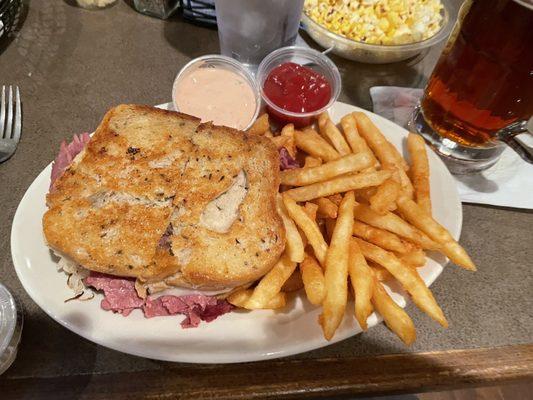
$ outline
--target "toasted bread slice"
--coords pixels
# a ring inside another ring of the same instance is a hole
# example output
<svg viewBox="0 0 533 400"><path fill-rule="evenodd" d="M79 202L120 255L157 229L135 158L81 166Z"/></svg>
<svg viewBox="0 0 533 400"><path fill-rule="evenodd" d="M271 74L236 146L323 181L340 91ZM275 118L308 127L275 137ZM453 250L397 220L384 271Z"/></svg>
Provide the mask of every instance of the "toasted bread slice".
<svg viewBox="0 0 533 400"><path fill-rule="evenodd" d="M43 219L44 234L50 247L90 270L137 278L142 282L163 281L169 285L198 287L212 289L236 286L258 279L274 265L284 248L284 231L275 207L275 198L279 184L279 155L268 139L254 136L229 128L200 123L195 117L145 106L121 105L108 112L85 149L55 183L47 199L49 209Z"/></svg>

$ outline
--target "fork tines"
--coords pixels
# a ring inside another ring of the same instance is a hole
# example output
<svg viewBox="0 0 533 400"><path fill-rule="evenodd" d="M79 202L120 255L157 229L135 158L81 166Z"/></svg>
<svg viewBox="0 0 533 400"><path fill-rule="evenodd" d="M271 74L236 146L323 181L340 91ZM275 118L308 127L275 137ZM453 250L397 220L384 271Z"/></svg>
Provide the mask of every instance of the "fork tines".
<svg viewBox="0 0 533 400"><path fill-rule="evenodd" d="M5 139L11 139L18 143L21 133L21 107L19 87L10 85L7 89L7 102L6 99L6 87L4 84L1 91L0 110L0 140ZM14 97L13 92L15 92Z"/></svg>

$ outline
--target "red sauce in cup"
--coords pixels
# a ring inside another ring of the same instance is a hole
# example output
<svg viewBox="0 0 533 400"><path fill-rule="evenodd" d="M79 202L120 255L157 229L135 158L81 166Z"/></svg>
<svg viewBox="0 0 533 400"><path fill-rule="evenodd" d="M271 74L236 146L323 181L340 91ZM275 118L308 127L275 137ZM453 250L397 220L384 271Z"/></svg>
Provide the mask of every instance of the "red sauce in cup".
<svg viewBox="0 0 533 400"><path fill-rule="evenodd" d="M319 110L328 104L331 98L332 93L330 84L324 76L309 68L292 62L288 62L280 65L271 71L264 82L263 89L265 96L274 104L283 110L295 113L307 113ZM311 117L297 117L288 115L269 107L269 114L284 123L291 122L298 126L303 126L308 125L311 121Z"/></svg>

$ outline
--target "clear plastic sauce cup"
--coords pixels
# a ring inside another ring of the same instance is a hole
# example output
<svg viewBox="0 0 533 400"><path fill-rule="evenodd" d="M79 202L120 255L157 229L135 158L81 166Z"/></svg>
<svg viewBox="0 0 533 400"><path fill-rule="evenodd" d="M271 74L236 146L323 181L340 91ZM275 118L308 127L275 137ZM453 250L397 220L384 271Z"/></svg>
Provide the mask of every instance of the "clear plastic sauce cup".
<svg viewBox="0 0 533 400"><path fill-rule="evenodd" d="M292 123L298 127L308 126L316 116L330 108L338 98L341 90L341 79L340 74L336 66L327 56L313 49L293 46L278 49L265 57L259 66L257 74L257 83L263 99L266 104L269 114L277 121L283 123ZM325 78L329 84L331 89L331 97L326 105L316 110L307 112L294 112L286 110L282 108L269 99L264 89L264 84L272 70L288 62L296 63L311 69Z"/></svg>
<svg viewBox="0 0 533 400"><path fill-rule="evenodd" d="M0 284L0 375L7 370L15 360L21 336L23 321L22 309L13 296L6 287Z"/></svg>
<svg viewBox="0 0 533 400"><path fill-rule="evenodd" d="M237 129L244 130L250 127L257 117L261 106L261 96L254 78L250 72L239 62L228 57L219 55L207 55L192 60L181 69L174 81L172 93L174 108L178 111L198 117L204 122L211 121L217 125L222 125Z"/></svg>

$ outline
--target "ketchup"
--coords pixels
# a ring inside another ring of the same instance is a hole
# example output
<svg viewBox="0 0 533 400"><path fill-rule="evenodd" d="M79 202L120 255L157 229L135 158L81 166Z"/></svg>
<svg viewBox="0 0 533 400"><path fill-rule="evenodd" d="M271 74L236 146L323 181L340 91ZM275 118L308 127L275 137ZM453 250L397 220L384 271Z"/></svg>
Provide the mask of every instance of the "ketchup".
<svg viewBox="0 0 533 400"><path fill-rule="evenodd" d="M296 113L306 113L316 111L327 105L331 98L331 86L324 76L309 68L292 62L288 62L280 65L271 71L264 82L263 89L265 96L273 103L280 108L284 110ZM284 122L290 122L294 123L298 126L304 126L309 124L311 119L308 117L292 117L268 107L270 115Z"/></svg>

